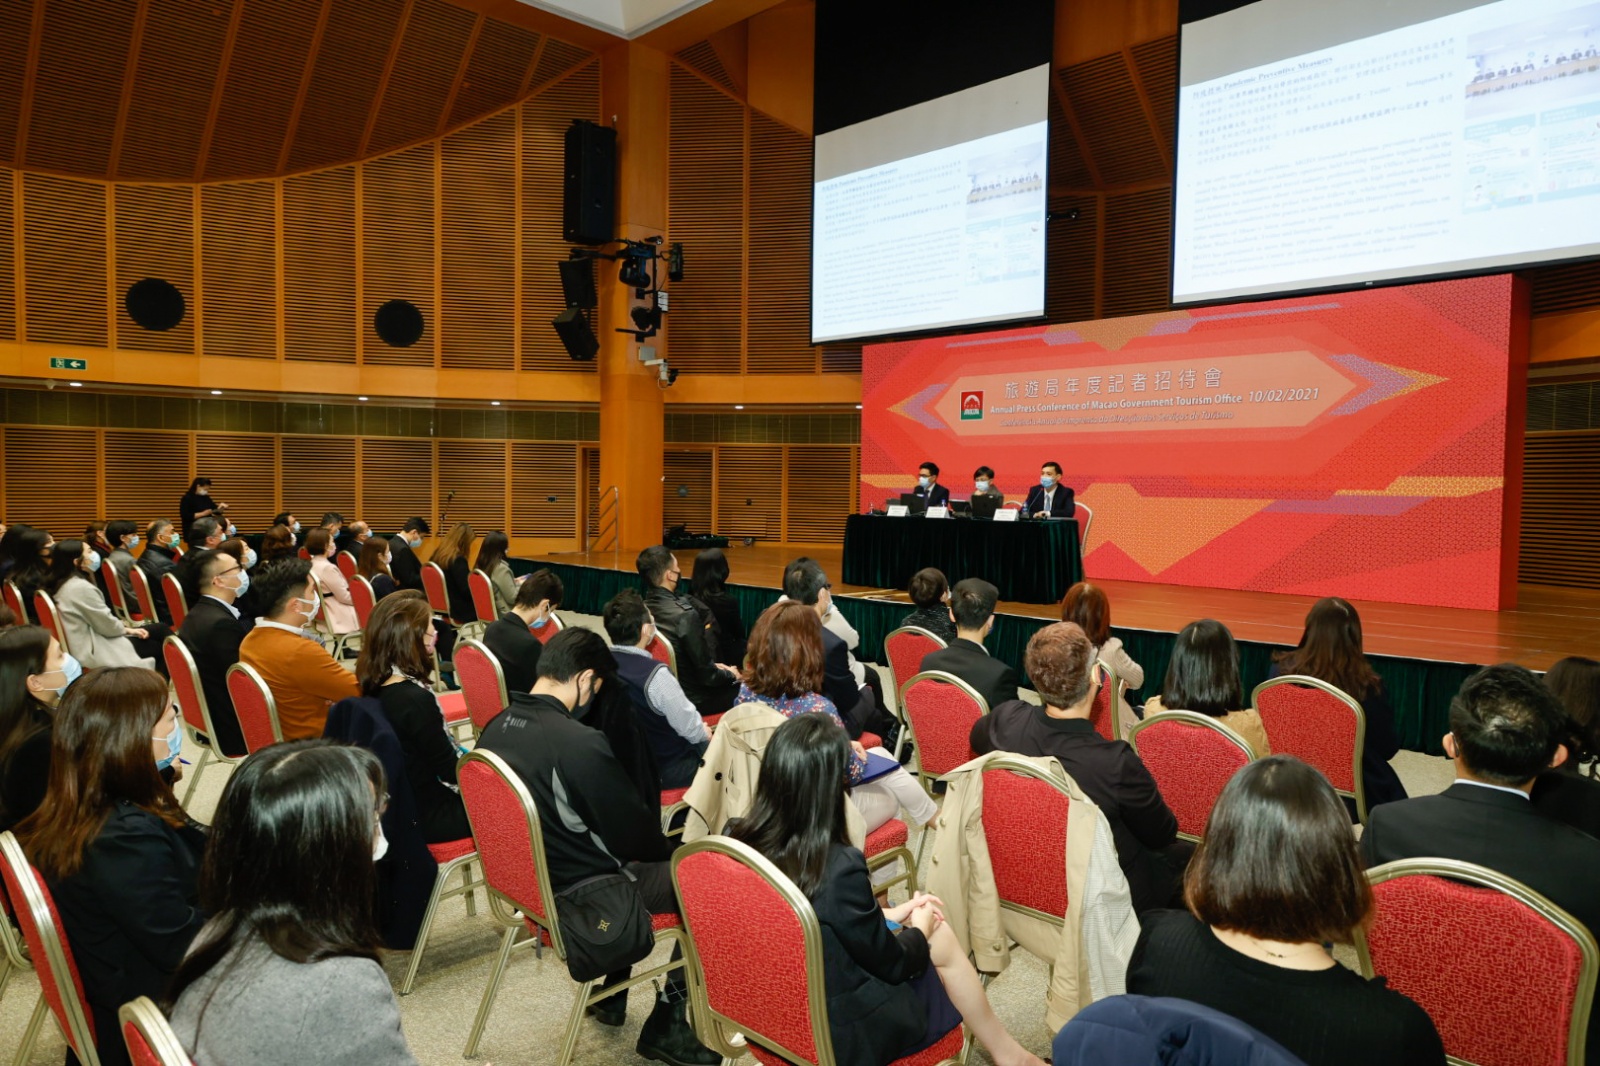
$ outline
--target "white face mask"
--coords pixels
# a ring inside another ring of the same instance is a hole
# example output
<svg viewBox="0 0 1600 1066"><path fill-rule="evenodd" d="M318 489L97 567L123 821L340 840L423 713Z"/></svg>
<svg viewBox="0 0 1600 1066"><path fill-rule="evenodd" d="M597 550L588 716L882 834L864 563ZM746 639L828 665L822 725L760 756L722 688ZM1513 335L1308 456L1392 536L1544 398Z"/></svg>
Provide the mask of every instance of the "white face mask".
<svg viewBox="0 0 1600 1066"><path fill-rule="evenodd" d="M987 480L980 479L975 481L975 492L984 493L988 491L991 483Z"/></svg>
<svg viewBox="0 0 1600 1066"><path fill-rule="evenodd" d="M931 478L924 476L919 476L918 481L919 487L926 489L931 485Z"/></svg>
<svg viewBox="0 0 1600 1066"><path fill-rule="evenodd" d="M389 842L384 834L380 823L377 832L377 839L373 851L373 856L374 862L382 860L386 854L389 848Z"/></svg>
<svg viewBox="0 0 1600 1066"><path fill-rule="evenodd" d="M294 534L299 534L301 531L301 524L297 521L292 524L291 531Z"/></svg>
<svg viewBox="0 0 1600 1066"><path fill-rule="evenodd" d="M312 605L307 619L303 625L309 625L317 616L320 610L320 593L314 590L312 599L300 598L296 598L295 603L308 603Z"/></svg>
<svg viewBox="0 0 1600 1066"><path fill-rule="evenodd" d="M127 539L127 549L131 550L139 545L141 539L136 534Z"/></svg>

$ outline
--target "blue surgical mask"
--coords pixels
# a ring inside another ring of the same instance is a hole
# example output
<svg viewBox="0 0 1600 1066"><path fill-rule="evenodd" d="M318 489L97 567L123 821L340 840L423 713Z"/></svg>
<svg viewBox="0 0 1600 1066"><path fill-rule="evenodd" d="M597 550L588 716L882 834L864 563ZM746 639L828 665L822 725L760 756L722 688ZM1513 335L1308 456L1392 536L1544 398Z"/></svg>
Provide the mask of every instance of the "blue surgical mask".
<svg viewBox="0 0 1600 1066"><path fill-rule="evenodd" d="M255 550L247 547L245 553L244 565L246 569L254 568L258 560L258 555Z"/></svg>
<svg viewBox="0 0 1600 1066"><path fill-rule="evenodd" d="M1043 488L1048 489L1054 486L1056 480L1053 476L1047 475L1040 475L1040 484Z"/></svg>
<svg viewBox="0 0 1600 1066"><path fill-rule="evenodd" d="M545 616L535 620L530 624L530 628L535 629L540 629L546 626L549 621L549 617Z"/></svg>
<svg viewBox="0 0 1600 1066"><path fill-rule="evenodd" d="M237 532L236 526L230 523L227 530L227 534L231 537L235 535Z"/></svg>
<svg viewBox="0 0 1600 1066"><path fill-rule="evenodd" d="M180 541L180 535L176 532L172 532L168 538L168 545L172 548L178 548Z"/></svg>
<svg viewBox="0 0 1600 1066"><path fill-rule="evenodd" d="M181 752L182 742L182 732L180 724L175 716L171 732L166 739L168 747L167 757L157 760L157 770L164 770L177 760ZM161 739L153 736L152 739Z"/></svg>
<svg viewBox="0 0 1600 1066"><path fill-rule="evenodd" d="M294 534L299 534L301 531L301 524L297 521L291 526L291 532Z"/></svg>
<svg viewBox="0 0 1600 1066"><path fill-rule="evenodd" d="M244 569L232 571L226 576L232 576L238 579L238 585L231 590L235 593L236 597L241 597L246 594L250 586L250 576Z"/></svg>
<svg viewBox="0 0 1600 1066"><path fill-rule="evenodd" d="M931 485L931 478L926 476L919 476L918 481L919 487L926 489Z"/></svg>
<svg viewBox="0 0 1600 1066"><path fill-rule="evenodd" d="M64 695L68 688L72 684L82 676L83 670L81 663L70 653L64 653L63 658L63 664L59 671L47 671L46 673L60 673L65 677L65 682L61 687L54 690L56 696L58 700Z"/></svg>
<svg viewBox="0 0 1600 1066"><path fill-rule="evenodd" d="M128 539L127 548L130 550L137 547L141 541L141 538L136 535Z"/></svg>
<svg viewBox="0 0 1600 1066"><path fill-rule="evenodd" d="M91 550L87 560L87 568L91 573L99 570L103 562L99 552Z"/></svg>
<svg viewBox="0 0 1600 1066"><path fill-rule="evenodd" d="M979 493L984 493L988 491L990 487L990 483L988 480L980 479L975 481L975 491Z"/></svg>

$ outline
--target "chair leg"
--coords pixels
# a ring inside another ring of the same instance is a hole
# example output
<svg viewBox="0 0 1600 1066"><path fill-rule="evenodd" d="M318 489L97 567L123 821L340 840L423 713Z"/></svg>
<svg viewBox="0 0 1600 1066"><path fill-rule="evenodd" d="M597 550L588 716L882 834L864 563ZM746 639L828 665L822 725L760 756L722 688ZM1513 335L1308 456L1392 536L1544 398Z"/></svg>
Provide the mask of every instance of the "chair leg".
<svg viewBox="0 0 1600 1066"><path fill-rule="evenodd" d="M463 863L462 872L462 889L465 894L465 903L467 915L471 917L476 915L475 893L473 889L472 872L472 863Z"/></svg>
<svg viewBox="0 0 1600 1066"><path fill-rule="evenodd" d="M212 749L208 747L203 747L199 758L193 768L193 774L183 794L181 804L186 806L192 796L205 769L212 757ZM212 744L218 743L217 738L208 738Z"/></svg>
<svg viewBox="0 0 1600 1066"><path fill-rule="evenodd" d="M24 1033L13 1062L15 1066L25 1066L31 1056L49 1009L45 996L41 991Z"/></svg>
<svg viewBox="0 0 1600 1066"><path fill-rule="evenodd" d="M469 1035L469 1039L463 1056L470 1059L476 1055L486 1022L519 930L519 926L509 926L505 933Z"/></svg>
<svg viewBox="0 0 1600 1066"><path fill-rule="evenodd" d="M564 1038L561 1053L555 1066L570 1066L575 1050L580 1028L591 990L600 982L597 978L583 983L578 988Z"/></svg>
<svg viewBox="0 0 1600 1066"><path fill-rule="evenodd" d="M437 874L411 956L406 975L399 990L402 996L410 993L425 950L428 935L439 903L440 897L451 871L447 869L440 869Z"/></svg>
<svg viewBox="0 0 1600 1066"><path fill-rule="evenodd" d="M3 999L4 991L15 966L8 953L0 953L0 999ZM0 921L5 921L4 917L0 917Z"/></svg>

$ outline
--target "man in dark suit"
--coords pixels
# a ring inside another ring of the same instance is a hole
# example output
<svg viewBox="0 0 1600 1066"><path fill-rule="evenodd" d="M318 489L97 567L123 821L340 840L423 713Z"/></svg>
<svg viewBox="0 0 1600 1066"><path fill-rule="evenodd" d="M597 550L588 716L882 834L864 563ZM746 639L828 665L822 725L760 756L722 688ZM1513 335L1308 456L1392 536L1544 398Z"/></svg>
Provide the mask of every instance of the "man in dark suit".
<svg viewBox="0 0 1600 1066"><path fill-rule="evenodd" d="M422 581L422 563L414 552L430 532L429 522L420 517L414 516L407 519L402 526L400 534L388 541L391 555L390 572L399 587L425 592Z"/></svg>
<svg viewBox="0 0 1600 1066"><path fill-rule="evenodd" d="M1437 857L1476 863L1517 879L1573 915L1592 932L1600 935L1600 841L1538 811L1528 797L1539 772L1564 761L1564 712L1560 703L1531 672L1512 663L1482 668L1465 682L1450 706L1450 731L1443 740L1445 751L1455 762L1456 782L1443 793L1385 804L1372 810L1360 844L1368 867L1404 858ZM1600 1054L1600 1026L1592 1013L1587 1045L1590 1058Z"/></svg>
<svg viewBox="0 0 1600 1066"><path fill-rule="evenodd" d="M512 609L486 627L482 641L501 665L508 692L530 692L537 675L537 670L543 644L535 632L554 624L552 617L563 596L563 584L550 569L542 569L532 574L520 585Z"/></svg>
<svg viewBox="0 0 1600 1066"><path fill-rule="evenodd" d="M637 558L636 566L643 583L643 598L654 619L658 633L673 645L679 684L702 715L724 713L732 707L740 686L736 668L714 662L714 638L711 632L709 610L703 615L690 598L674 593L682 571L669 548L658 545L644 550Z"/></svg>
<svg viewBox="0 0 1600 1066"><path fill-rule="evenodd" d="M968 578L956 583L951 593L949 610L957 629L957 638L947 647L930 652L923 659L919 669L925 671L936 670L950 673L971 685L984 699L991 710L1001 704L1018 698L1016 673L1010 666L992 657L984 646L984 641L991 629L999 592L993 584L976 578Z"/></svg>
<svg viewBox="0 0 1600 1066"><path fill-rule="evenodd" d="M1050 460L1042 465L1039 483L1030 487L1024 507L1027 516L1039 518L1073 518L1075 513L1075 502L1073 489L1061 483L1062 469L1059 463Z"/></svg>
<svg viewBox="0 0 1600 1066"><path fill-rule="evenodd" d="M893 718L880 708L871 688L857 682L850 665L850 654L846 641L823 625L824 675L822 694L833 703L853 739L859 739L862 733L869 730L885 737L894 724ZM803 557L789 564L784 573L784 594L789 599L811 607L821 620L832 608L831 585L826 574L814 559Z"/></svg>
<svg viewBox="0 0 1600 1066"><path fill-rule="evenodd" d="M939 467L931 461L921 464L918 470L918 485L912 490L912 494L923 498L927 507L947 506L949 502L949 490L938 483Z"/></svg>
<svg viewBox="0 0 1600 1066"><path fill-rule="evenodd" d="M339 552L348 552L358 560L365 542L371 538L370 526L366 523L358 520L348 523L334 541L334 546L335 555Z"/></svg>
<svg viewBox="0 0 1600 1066"><path fill-rule="evenodd" d="M158 620L162 625L171 626L170 610L161 589L161 576L176 566L176 534L171 522L164 519L156 519L147 526L145 547L136 560L136 564L146 576L155 605Z"/></svg>
<svg viewBox="0 0 1600 1066"><path fill-rule="evenodd" d="M239 661L239 650L246 631L234 602L249 588L249 575L230 554L213 550L198 553L195 569L200 594L186 616L178 635L194 659L206 703L216 735L210 738L220 752L230 756L243 756L246 751L243 735L226 686L226 675L229 668ZM190 724L203 729L203 721Z"/></svg>

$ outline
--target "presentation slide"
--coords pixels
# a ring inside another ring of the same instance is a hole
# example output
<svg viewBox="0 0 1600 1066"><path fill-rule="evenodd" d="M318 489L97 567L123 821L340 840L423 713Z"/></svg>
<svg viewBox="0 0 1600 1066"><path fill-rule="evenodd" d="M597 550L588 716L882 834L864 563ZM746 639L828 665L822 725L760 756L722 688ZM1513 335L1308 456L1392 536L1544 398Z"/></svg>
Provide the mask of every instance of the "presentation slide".
<svg viewBox="0 0 1600 1066"><path fill-rule="evenodd" d="M1088 577L1496 610L1502 605L1502 560L1514 545L1518 500L1506 497L1508 462L1520 483L1520 429L1508 436L1508 412L1522 410L1525 367L1514 366L1515 338L1527 336L1526 311L1514 311L1513 279L1501 275L980 334L869 345L864 350L860 500L869 508L912 488L921 462L936 462L954 500L970 497L974 469L989 465L1008 501L1021 502L1047 460L1062 464L1065 482L1094 515L1084 553Z"/></svg>
<svg viewBox="0 0 1600 1066"><path fill-rule="evenodd" d="M1508 0L1471 7L1463 0L1426 0L1400 5L1381 0L1343 0L1335 6L1299 0L1266 0L1182 28L1172 298L1178 304L1491 269L1600 254L1600 4L1593 0Z"/></svg>
<svg viewBox="0 0 1600 1066"><path fill-rule="evenodd" d="M1044 313L1048 67L1041 67L817 137L812 240L812 343L1038 317Z"/></svg>

